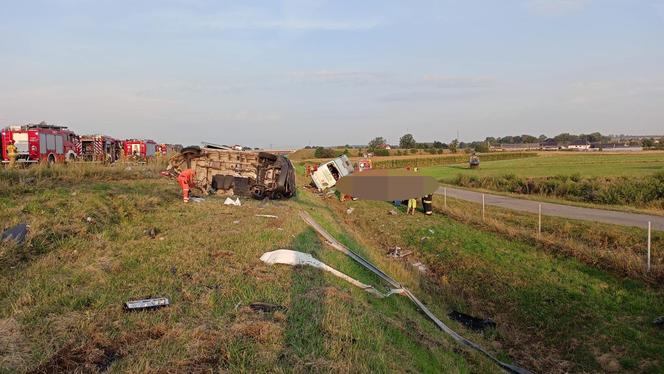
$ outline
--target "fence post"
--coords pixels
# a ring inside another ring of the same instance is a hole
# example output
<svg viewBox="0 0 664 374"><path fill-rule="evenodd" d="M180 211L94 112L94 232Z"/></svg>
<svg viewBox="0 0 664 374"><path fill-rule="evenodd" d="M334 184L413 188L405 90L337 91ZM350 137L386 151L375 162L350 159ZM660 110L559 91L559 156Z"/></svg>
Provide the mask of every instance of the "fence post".
<svg viewBox="0 0 664 374"><path fill-rule="evenodd" d="M485 194L482 194L482 219L484 222L485 218Z"/></svg>
<svg viewBox="0 0 664 374"><path fill-rule="evenodd" d="M447 189L445 186L444 191L444 206L447 210Z"/></svg>
<svg viewBox="0 0 664 374"><path fill-rule="evenodd" d="M539 239L541 235L542 225L542 205L540 202L539 206L538 223L538 236L537 234L538 239Z"/></svg>
<svg viewBox="0 0 664 374"><path fill-rule="evenodd" d="M647 271L649 272L651 268L651 223L649 220L648 225L648 234L647 253Z"/></svg>

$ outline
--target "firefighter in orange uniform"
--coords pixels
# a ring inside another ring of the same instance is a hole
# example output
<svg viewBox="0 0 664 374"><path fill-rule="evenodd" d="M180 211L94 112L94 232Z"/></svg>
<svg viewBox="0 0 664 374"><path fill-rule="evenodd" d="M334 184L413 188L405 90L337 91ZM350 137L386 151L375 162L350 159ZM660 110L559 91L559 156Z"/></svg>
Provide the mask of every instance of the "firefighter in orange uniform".
<svg viewBox="0 0 664 374"><path fill-rule="evenodd" d="M195 171L191 169L186 169L180 173L177 179L180 186L181 186L183 194L183 199L184 203L188 203L190 198L190 187L194 186Z"/></svg>
<svg viewBox="0 0 664 374"><path fill-rule="evenodd" d="M14 143L15 143L14 140L11 140L6 149L8 158L9 160L9 167L12 168L16 165L15 164L18 154L18 150Z"/></svg>

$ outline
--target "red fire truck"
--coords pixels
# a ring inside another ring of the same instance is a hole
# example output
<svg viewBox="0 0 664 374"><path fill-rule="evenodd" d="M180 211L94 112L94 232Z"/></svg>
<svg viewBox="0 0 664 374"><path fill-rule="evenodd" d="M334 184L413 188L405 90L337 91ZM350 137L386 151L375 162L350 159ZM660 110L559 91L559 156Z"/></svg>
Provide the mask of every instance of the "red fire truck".
<svg viewBox="0 0 664 374"><path fill-rule="evenodd" d="M103 135L86 135L80 137L78 152L80 158L84 161L104 162L111 163L120 159L122 148L121 142L111 137Z"/></svg>
<svg viewBox="0 0 664 374"><path fill-rule="evenodd" d="M44 122L37 124L31 124L20 126L11 126L3 129L1 133L2 153L2 162L5 163L9 161L6 150L9 143L13 140L18 152L17 163L27 163L46 162L50 163L72 161L77 158L77 144L79 140L77 135L63 126L58 126L48 125Z"/></svg>
<svg viewBox="0 0 664 374"><path fill-rule="evenodd" d="M134 160L139 160L148 161L146 160L153 157L156 155L157 147L157 143L151 140L144 140L131 139L124 141L124 154L127 159Z"/></svg>

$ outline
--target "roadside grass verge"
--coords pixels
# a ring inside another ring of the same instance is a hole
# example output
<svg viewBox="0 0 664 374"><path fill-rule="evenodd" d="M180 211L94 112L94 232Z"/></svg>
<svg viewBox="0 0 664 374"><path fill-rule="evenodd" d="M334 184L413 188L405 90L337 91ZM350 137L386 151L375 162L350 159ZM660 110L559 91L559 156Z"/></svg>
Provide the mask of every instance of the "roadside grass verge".
<svg viewBox="0 0 664 374"><path fill-rule="evenodd" d="M201 203L181 204L177 185L164 179L149 178L130 180L97 180L36 188L28 192L1 196L0 221L8 223L28 222L31 226L29 240L21 247L3 246L0 257L0 372L135 372L158 371L181 372L216 371L245 372L388 372L408 370L420 372L500 372L493 364L447 339L404 298L377 299L339 279L315 269L263 264L258 258L266 251L287 248L312 253L324 262L363 282L380 286L377 278L343 255L327 248L296 214L301 209L307 209L339 238L366 254L370 253L325 203L305 192L290 201L267 203L244 199L242 207L223 206L223 199L211 197ZM171 305L160 310L128 313L121 309L126 300L160 296L170 297ZM286 306L289 310L270 313L254 312L248 305L256 301ZM402 268L398 274L416 285L417 273ZM255 214L275 214L279 219L255 217ZM157 229L154 239L147 234L151 228Z"/></svg>
<svg viewBox="0 0 664 374"><path fill-rule="evenodd" d="M516 235L494 232L470 223L464 223L437 213L432 217L403 215L403 207L397 216L389 215L390 204L360 201L339 206L340 215L348 205L354 207L354 212L344 218L356 236L365 238L373 248L380 248L385 256L392 246L416 252L405 260L391 260L408 264L422 260L428 267L428 291L443 298L449 307L472 315L491 318L498 323L495 331L485 333L485 338L493 341L492 345L507 353L519 363L535 372L559 373L568 372L662 372L664 365L664 331L652 324L653 319L664 313L664 289L637 279L624 278L570 256Z"/></svg>
<svg viewBox="0 0 664 374"><path fill-rule="evenodd" d="M57 164L50 166L42 163L23 168L0 168L0 196L32 192L38 192L43 189L52 187L56 185L76 185L86 183L92 180L101 181L133 180L159 177L159 172L165 169L167 164L167 159L160 159L147 164L128 163L120 162L110 165L105 165L94 163L87 163Z"/></svg>
<svg viewBox="0 0 664 374"><path fill-rule="evenodd" d="M436 196L433 201L436 212L448 215L456 220L473 226L479 229L499 233L509 238L529 243L556 255L572 256L589 265L609 271L619 276L625 276L641 280L654 285L664 285L664 232L652 231L651 271L646 273L647 243L647 230L633 227L627 227L547 216L542 216L542 235L537 237L538 219L537 215L491 206L486 207L485 220L482 220L481 205L456 199L448 198L448 208L444 207L442 196Z"/></svg>

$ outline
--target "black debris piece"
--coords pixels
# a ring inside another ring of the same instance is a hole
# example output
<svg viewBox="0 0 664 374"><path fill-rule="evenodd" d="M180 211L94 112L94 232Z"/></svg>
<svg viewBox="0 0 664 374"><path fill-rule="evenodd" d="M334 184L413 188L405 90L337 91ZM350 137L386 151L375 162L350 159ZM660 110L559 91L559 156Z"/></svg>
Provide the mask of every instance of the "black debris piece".
<svg viewBox="0 0 664 374"><path fill-rule="evenodd" d="M259 302L255 302L257 303L251 303L250 306L251 309L256 312L272 313L276 311L286 311L289 309L288 308L284 306L265 303Z"/></svg>
<svg viewBox="0 0 664 374"><path fill-rule="evenodd" d="M661 316L657 318L653 321L653 324L657 326L664 327L664 316Z"/></svg>
<svg viewBox="0 0 664 374"><path fill-rule="evenodd" d="M16 242L16 244L22 244L25 240L27 236L29 226L24 223L12 227L6 230L2 234L2 242L12 240Z"/></svg>
<svg viewBox="0 0 664 374"><path fill-rule="evenodd" d="M153 239L155 239L160 232L159 228L153 227L151 228L150 228L145 231L148 236Z"/></svg>
<svg viewBox="0 0 664 374"><path fill-rule="evenodd" d="M475 317L456 311L451 311L448 315L451 319L464 325L472 330L477 331L482 331L488 328L496 328L496 323L490 319L482 319Z"/></svg>

